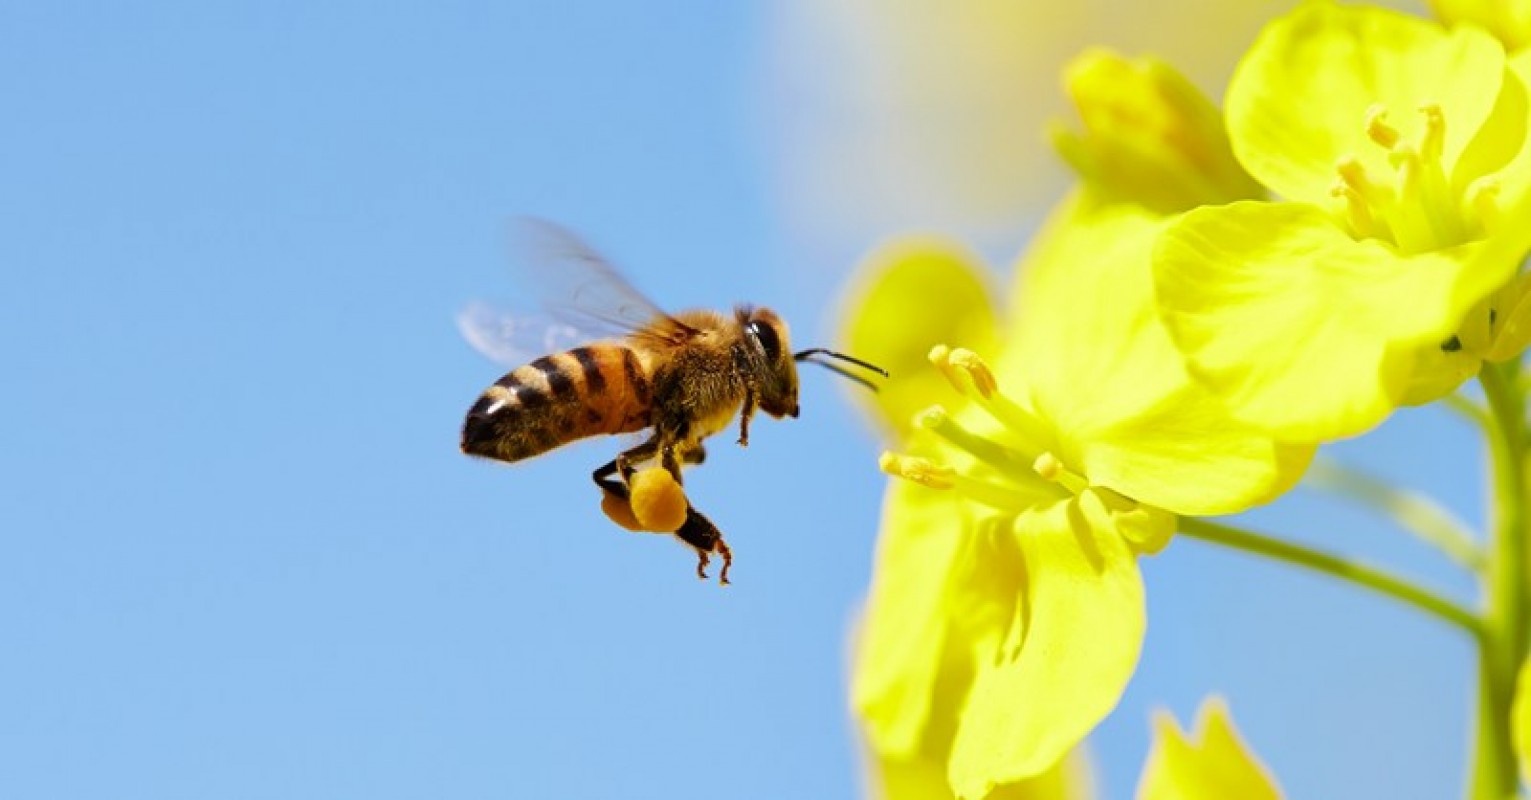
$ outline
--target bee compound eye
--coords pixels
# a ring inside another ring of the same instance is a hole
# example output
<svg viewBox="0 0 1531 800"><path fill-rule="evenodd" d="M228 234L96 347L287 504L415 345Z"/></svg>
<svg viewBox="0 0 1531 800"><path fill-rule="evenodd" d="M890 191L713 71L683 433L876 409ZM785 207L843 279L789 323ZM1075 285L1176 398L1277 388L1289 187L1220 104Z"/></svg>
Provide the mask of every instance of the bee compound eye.
<svg viewBox="0 0 1531 800"><path fill-rule="evenodd" d="M757 320L749 323L749 328L761 345L768 360L775 361L781 356L781 347L779 339L773 327Z"/></svg>

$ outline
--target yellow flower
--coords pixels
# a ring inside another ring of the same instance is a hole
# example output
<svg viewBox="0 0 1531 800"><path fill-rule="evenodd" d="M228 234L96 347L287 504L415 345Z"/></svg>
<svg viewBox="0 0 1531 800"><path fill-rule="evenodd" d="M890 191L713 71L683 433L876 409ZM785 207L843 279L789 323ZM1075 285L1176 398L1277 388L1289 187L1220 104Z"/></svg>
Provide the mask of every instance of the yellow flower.
<svg viewBox="0 0 1531 800"><path fill-rule="evenodd" d="M1264 189L1238 164L1229 146L1219 109L1185 77L1163 62L1152 58L1131 61L1103 48L1094 48L1074 58L1064 70L1064 83L1081 119L1083 131L1076 134L1061 123L1053 123L1052 137L1055 147L1096 197L1139 204L1149 210L1169 214L1200 205L1263 197Z"/></svg>
<svg viewBox="0 0 1531 800"><path fill-rule="evenodd" d="M1225 703L1216 698L1205 700L1198 712L1195 735L1188 740L1169 713L1161 712L1155 719L1155 742L1140 778L1136 796L1140 800L1280 800L1282 793L1264 765L1248 750L1235 729Z"/></svg>
<svg viewBox="0 0 1531 800"><path fill-rule="evenodd" d="M1386 10L1314 2L1271 24L1245 57L1228 88L1226 114L1233 150L1246 169L1287 203L1241 202L1192 210L1167 229L1154 254L1156 286L1165 322L1196 375L1229 401L1241 417L1291 440L1323 440L1356 434L1377 424L1398 405L1435 400L1477 372L1483 358L1500 358L1512 343L1503 330L1516 297L1505 295L1531 239L1524 215L1531 210L1531 151L1523 147L1529 108L1520 60L1507 60L1500 44L1481 30L1463 26L1452 30Z"/></svg>
<svg viewBox="0 0 1531 800"><path fill-rule="evenodd" d="M1178 514L1228 514L1271 499L1294 484L1312 449L1285 447L1228 418L1220 403L1191 381L1155 314L1148 253L1164 217L1130 204L1102 202L1081 194L1062 205L1024 260L1011 308L1016 321L999 342L994 370L976 352L932 339L995 317L972 259L956 247L925 239L897 245L871 260L859 306L850 310L847 338L854 348L898 375L918 375L924 353L959 391L958 402L920 411L898 454L884 455L883 469L904 478L888 487L876 569L853 685L853 700L875 752L884 759L945 761L953 791L971 799L1051 768L1113 708L1135 667L1145 627L1143 585L1135 559L1167 544ZM888 387L882 410L896 421L933 398ZM994 332L975 332L973 342L997 341Z"/></svg>

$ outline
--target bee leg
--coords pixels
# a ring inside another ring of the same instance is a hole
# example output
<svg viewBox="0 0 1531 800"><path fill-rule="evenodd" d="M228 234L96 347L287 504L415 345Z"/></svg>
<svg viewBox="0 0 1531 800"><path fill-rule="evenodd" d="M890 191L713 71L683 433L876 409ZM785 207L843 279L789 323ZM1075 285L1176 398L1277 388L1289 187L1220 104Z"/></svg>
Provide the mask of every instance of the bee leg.
<svg viewBox="0 0 1531 800"><path fill-rule="evenodd" d="M619 454L612 464L624 483L629 482L635 469L635 464L641 463L653 457L660 448L660 438L656 435L643 443ZM597 478L597 484L601 483L601 479Z"/></svg>
<svg viewBox="0 0 1531 800"><path fill-rule="evenodd" d="M677 484L683 486L681 471L681 455L677 452L678 446L674 444L667 444L662 447L660 453L661 466L671 474Z"/></svg>
<svg viewBox="0 0 1531 800"><path fill-rule="evenodd" d="M706 456L706 451L704 446L698 443L695 447L685 452L681 457L682 463L686 465L699 465L705 462Z"/></svg>
<svg viewBox="0 0 1531 800"><path fill-rule="evenodd" d="M717 552L723 559L723 566L720 575L720 584L728 585L727 574L732 560L731 551L723 540L722 534L712 522L693 507L688 505L687 516L681 527L675 532L677 537L692 547L697 553L699 560L697 570L699 578L706 579L705 567L709 564L709 553Z"/></svg>
<svg viewBox="0 0 1531 800"><path fill-rule="evenodd" d="M748 427L757 405L755 392L751 389L747 389L741 412L740 423L740 436L736 443L743 447L748 447Z"/></svg>
<svg viewBox="0 0 1531 800"><path fill-rule="evenodd" d="M627 485L619 476L619 462L615 459L592 472L592 477L597 486L603 490L611 493L622 499L629 499L629 490Z"/></svg>

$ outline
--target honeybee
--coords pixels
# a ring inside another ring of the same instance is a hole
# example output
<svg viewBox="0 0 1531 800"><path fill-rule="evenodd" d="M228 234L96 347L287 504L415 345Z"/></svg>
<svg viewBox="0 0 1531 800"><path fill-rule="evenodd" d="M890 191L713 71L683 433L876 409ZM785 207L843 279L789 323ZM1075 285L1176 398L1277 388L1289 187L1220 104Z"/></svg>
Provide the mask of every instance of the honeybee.
<svg viewBox="0 0 1531 800"><path fill-rule="evenodd" d="M833 359L887 377L886 371L862 360L822 348L791 351L787 323L770 309L740 304L729 314L707 309L668 314L648 300L600 256L570 232L549 222L523 219L518 226L537 276L554 287L549 294L569 302L551 307L563 317L602 323L619 335L539 357L508 372L482 393L466 414L460 445L465 454L507 462L518 462L586 437L651 431L650 436L592 472L596 486L624 501L630 497L630 482L637 468L655 460L680 484L682 465L702 464L706 456L704 440L726 428L738 416L738 445L748 445L750 421L758 410L774 418L799 416L798 363L813 363L875 390L870 379L823 359ZM688 502L683 524L673 533L698 554L697 575L705 580L710 553L722 558L720 582L725 584L733 556L718 528ZM459 318L466 338L486 354L504 359L506 352L496 343L504 334L481 311Z"/></svg>

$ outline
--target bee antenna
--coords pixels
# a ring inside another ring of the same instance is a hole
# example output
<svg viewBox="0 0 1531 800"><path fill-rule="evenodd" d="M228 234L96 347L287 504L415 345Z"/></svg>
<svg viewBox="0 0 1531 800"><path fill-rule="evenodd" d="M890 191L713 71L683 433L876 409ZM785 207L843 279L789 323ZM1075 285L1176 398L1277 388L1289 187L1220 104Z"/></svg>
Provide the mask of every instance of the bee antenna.
<svg viewBox="0 0 1531 800"><path fill-rule="evenodd" d="M836 364L815 360L815 356L824 355L848 362L880 374L884 377L888 377L888 371L864 361L822 348L813 348L793 354L796 361L813 364L829 370L845 378L863 386L874 392L878 391L879 387L866 377L852 372L847 369Z"/></svg>
<svg viewBox="0 0 1531 800"><path fill-rule="evenodd" d="M840 353L823 348L810 348L794 354L794 361L806 361L810 363L817 363L821 366L832 368L832 365L811 361L812 357L818 355L828 356L838 360L848 362L877 373L885 377L889 377L889 373L884 369L865 361ZM842 370L836 369L837 372Z"/></svg>

